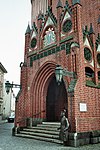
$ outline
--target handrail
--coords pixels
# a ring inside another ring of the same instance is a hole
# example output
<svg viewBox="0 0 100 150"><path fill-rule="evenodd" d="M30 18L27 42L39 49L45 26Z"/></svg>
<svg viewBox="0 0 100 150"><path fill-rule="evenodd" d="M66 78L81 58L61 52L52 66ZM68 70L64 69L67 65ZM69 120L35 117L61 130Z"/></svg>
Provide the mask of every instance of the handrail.
<svg viewBox="0 0 100 150"><path fill-rule="evenodd" d="M41 113L45 112L45 110L41 110L43 111L37 113L30 117L32 118L36 116L41 114ZM25 118L24 118L16 122L17 123L19 123L28 119L29 117Z"/></svg>
<svg viewBox="0 0 100 150"><path fill-rule="evenodd" d="M42 111L37 113L32 116L32 119L35 115L36 116L46 111L44 110Z"/></svg>

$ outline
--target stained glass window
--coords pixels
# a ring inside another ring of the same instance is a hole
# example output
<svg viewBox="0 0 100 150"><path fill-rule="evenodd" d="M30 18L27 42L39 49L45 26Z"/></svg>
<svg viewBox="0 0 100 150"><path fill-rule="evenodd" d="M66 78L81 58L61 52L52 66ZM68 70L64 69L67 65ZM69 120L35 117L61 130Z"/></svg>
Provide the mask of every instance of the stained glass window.
<svg viewBox="0 0 100 150"><path fill-rule="evenodd" d="M84 56L87 61L91 61L92 57L92 54L90 50L88 50L90 49L85 47L84 50Z"/></svg>
<svg viewBox="0 0 100 150"><path fill-rule="evenodd" d="M97 56L97 61L100 66L100 53L98 53Z"/></svg>
<svg viewBox="0 0 100 150"><path fill-rule="evenodd" d="M63 25L62 30L63 28L63 32L65 32L65 33L70 31L72 28L72 21L70 20L66 20Z"/></svg>
<svg viewBox="0 0 100 150"><path fill-rule="evenodd" d="M31 41L31 47L34 48L35 48L37 43L37 39L35 38L34 37Z"/></svg>

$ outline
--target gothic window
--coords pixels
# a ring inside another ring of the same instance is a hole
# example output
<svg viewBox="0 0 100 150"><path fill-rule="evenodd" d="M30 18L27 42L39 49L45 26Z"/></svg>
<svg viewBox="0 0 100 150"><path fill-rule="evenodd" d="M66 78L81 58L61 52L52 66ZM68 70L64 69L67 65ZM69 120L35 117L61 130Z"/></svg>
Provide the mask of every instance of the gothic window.
<svg viewBox="0 0 100 150"><path fill-rule="evenodd" d="M72 21L68 19L63 23L62 29L64 33L66 33L70 31L71 31L72 27Z"/></svg>
<svg viewBox="0 0 100 150"><path fill-rule="evenodd" d="M100 70L98 73L98 80L100 80Z"/></svg>
<svg viewBox="0 0 100 150"><path fill-rule="evenodd" d="M89 48L85 47L84 50L84 56L86 60L90 62L92 59L92 54Z"/></svg>
<svg viewBox="0 0 100 150"><path fill-rule="evenodd" d="M94 71L89 67L85 67L85 74L87 78L93 78L94 76Z"/></svg>
<svg viewBox="0 0 100 150"><path fill-rule="evenodd" d="M97 56L97 61L100 66L100 53L98 53Z"/></svg>
<svg viewBox="0 0 100 150"><path fill-rule="evenodd" d="M44 42L42 43L44 43L44 47L49 45L55 43L56 39L56 37L53 27L49 27L45 32L44 38Z"/></svg>
<svg viewBox="0 0 100 150"><path fill-rule="evenodd" d="M34 37L31 41L31 48L35 48L37 43L37 39L35 38Z"/></svg>

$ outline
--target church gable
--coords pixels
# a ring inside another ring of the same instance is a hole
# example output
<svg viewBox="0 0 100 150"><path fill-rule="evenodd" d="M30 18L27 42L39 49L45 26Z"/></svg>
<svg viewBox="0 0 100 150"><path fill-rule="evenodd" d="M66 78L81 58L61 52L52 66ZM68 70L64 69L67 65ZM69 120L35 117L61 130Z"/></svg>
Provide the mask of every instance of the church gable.
<svg viewBox="0 0 100 150"><path fill-rule="evenodd" d="M66 1L66 3L64 7L64 11L62 12L61 19L61 37L67 36L66 35L66 33L70 33L72 29L72 13L71 8L68 3L68 1Z"/></svg>
<svg viewBox="0 0 100 150"><path fill-rule="evenodd" d="M89 46L87 47L91 48L88 38L86 37L84 41L84 46Z"/></svg>
<svg viewBox="0 0 100 150"><path fill-rule="evenodd" d="M94 62L93 55L93 51L92 51L90 42L88 37L86 37L84 41L84 59L86 64L87 62L90 66L94 67Z"/></svg>
<svg viewBox="0 0 100 150"><path fill-rule="evenodd" d="M32 27L33 30L31 30L35 32L36 33L33 33L37 35L38 31L38 29L35 23L34 21Z"/></svg>
<svg viewBox="0 0 100 150"><path fill-rule="evenodd" d="M51 8L49 7L48 6L48 10L45 16L44 20L43 29L45 29L48 25L52 25L56 26L57 24L57 20L53 13L52 12Z"/></svg>
<svg viewBox="0 0 100 150"><path fill-rule="evenodd" d="M67 32L68 33L71 32L72 28L72 23L71 16L68 11L66 11L61 24L61 37L65 36Z"/></svg>
<svg viewBox="0 0 100 150"><path fill-rule="evenodd" d="M51 25L55 25L54 24L51 18L49 17L48 17L44 27L44 30L47 26Z"/></svg>
<svg viewBox="0 0 100 150"><path fill-rule="evenodd" d="M36 26L35 21L32 26L32 28L31 39L32 39L37 36L38 32L38 30Z"/></svg>
<svg viewBox="0 0 100 150"><path fill-rule="evenodd" d="M97 52L100 52L100 43L97 48Z"/></svg>
<svg viewBox="0 0 100 150"><path fill-rule="evenodd" d="M63 23L66 19L70 19L71 17L71 16L68 11L67 11L64 16L63 21Z"/></svg>
<svg viewBox="0 0 100 150"><path fill-rule="evenodd" d="M33 23L31 36L30 43L30 51L34 49L34 51L37 47L37 38L38 30L35 23Z"/></svg>
<svg viewBox="0 0 100 150"><path fill-rule="evenodd" d="M94 34L93 28L91 23L90 25L90 29L89 30L87 26L86 25L84 30L83 28L83 36L84 46L87 46L91 49L93 49L93 42L91 36L91 34Z"/></svg>
<svg viewBox="0 0 100 150"><path fill-rule="evenodd" d="M43 47L45 47L56 42L56 37L55 28L57 24L57 22L56 18L53 14L50 8L49 7L46 15L44 19L44 22L42 28L42 32L41 36L43 40Z"/></svg>
<svg viewBox="0 0 100 150"><path fill-rule="evenodd" d="M65 21L67 19L71 18L72 12L71 8L68 3L68 2L67 0L64 7L64 11L62 13L61 18L61 22Z"/></svg>
<svg viewBox="0 0 100 150"><path fill-rule="evenodd" d="M34 37L36 37L36 32L34 30L32 33L31 39Z"/></svg>

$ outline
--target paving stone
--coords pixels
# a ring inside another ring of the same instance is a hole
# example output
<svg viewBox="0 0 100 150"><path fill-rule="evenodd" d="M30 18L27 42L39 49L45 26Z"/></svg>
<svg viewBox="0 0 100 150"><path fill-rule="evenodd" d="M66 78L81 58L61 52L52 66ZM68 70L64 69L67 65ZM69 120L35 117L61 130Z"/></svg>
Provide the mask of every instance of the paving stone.
<svg viewBox="0 0 100 150"><path fill-rule="evenodd" d="M6 123L4 124L0 124L0 150L100 150L100 143L98 144L94 144L78 147L77 148L65 146L59 144L53 143L42 141L31 139L23 138L12 136L11 131L11 130L13 126L13 124L11 123Z"/></svg>

